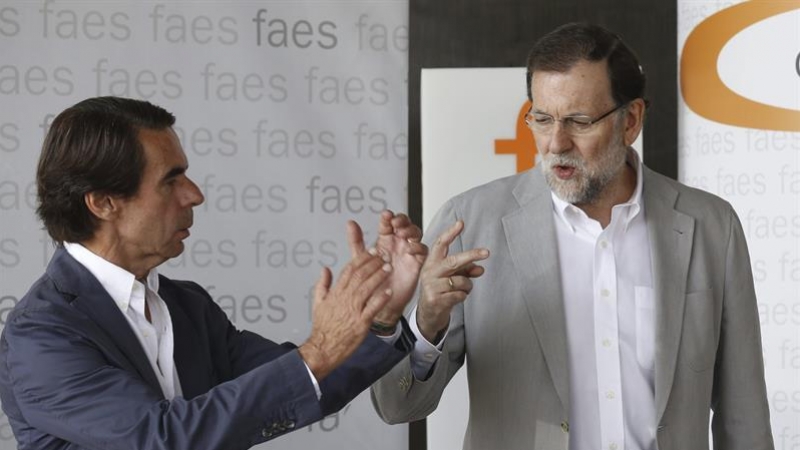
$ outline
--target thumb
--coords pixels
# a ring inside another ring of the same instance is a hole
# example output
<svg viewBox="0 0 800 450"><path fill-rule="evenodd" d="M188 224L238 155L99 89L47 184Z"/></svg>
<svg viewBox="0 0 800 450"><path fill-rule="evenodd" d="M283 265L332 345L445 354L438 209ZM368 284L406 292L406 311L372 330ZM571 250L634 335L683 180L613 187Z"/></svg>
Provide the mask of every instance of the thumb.
<svg viewBox="0 0 800 450"><path fill-rule="evenodd" d="M315 286L314 293L314 303L315 305L324 300L328 293L331 285L332 279L332 275L330 269L327 267L323 267L319 278Z"/></svg>
<svg viewBox="0 0 800 450"><path fill-rule="evenodd" d="M365 245L363 239L363 231L357 222L351 220L347 222L347 237L348 243L351 253L351 257L354 258L365 251Z"/></svg>

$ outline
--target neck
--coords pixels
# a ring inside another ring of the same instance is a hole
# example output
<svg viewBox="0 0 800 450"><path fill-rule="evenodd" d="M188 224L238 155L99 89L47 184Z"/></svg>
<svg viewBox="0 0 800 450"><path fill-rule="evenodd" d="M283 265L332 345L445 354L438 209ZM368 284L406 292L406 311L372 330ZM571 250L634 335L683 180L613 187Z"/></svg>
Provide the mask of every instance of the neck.
<svg viewBox="0 0 800 450"><path fill-rule="evenodd" d="M156 262L133 258L128 257L120 243L113 240L104 239L99 234L95 236L79 243L93 253L111 263L126 270L134 275L137 280L144 280L152 268L156 267L161 262Z"/></svg>

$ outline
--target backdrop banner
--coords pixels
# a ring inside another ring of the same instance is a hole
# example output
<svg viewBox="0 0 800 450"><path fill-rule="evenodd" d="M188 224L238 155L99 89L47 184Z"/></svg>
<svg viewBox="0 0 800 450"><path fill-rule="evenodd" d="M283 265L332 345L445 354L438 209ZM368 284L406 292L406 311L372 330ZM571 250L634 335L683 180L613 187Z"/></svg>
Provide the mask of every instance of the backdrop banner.
<svg viewBox="0 0 800 450"><path fill-rule="evenodd" d="M310 330L311 290L323 266L330 266L336 274L350 258L345 236L345 221L354 218L366 229L368 242L374 239L378 215L382 209L405 211L407 203L407 98L408 0L374 1L313 0L273 1L133 1L4 0L0 5L0 247L0 326L31 284L41 275L54 248L35 216L35 168L44 134L57 112L85 98L104 94L147 99L176 114L176 128L190 163L189 175L205 194L205 203L195 209L195 224L183 254L159 268L169 277L194 280L204 286L239 328L252 330L277 341L303 342ZM385 426L374 412L365 394L339 413L260 448L300 449L329 448L406 450L407 426ZM16 448L6 417L0 417L0 449Z"/></svg>
<svg viewBox="0 0 800 450"><path fill-rule="evenodd" d="M685 183L714 193L731 202L738 214L747 237L757 293L771 417L776 450L800 449L800 0L783 0L731 2L678 0L681 97L679 109L679 179Z"/></svg>

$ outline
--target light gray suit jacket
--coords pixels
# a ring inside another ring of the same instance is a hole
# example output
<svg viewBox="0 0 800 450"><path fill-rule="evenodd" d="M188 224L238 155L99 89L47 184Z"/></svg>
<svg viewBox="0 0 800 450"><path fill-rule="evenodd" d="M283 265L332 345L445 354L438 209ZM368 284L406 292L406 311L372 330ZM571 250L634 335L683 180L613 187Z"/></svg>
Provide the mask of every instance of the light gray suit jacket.
<svg viewBox="0 0 800 450"><path fill-rule="evenodd" d="M567 450L569 445L569 381L566 334L556 236L550 192L539 169L500 179L466 192L446 202L425 234L430 241L458 219L464 219L465 231L450 247L451 253L477 247L487 247L493 252L467 301L452 311L450 330L441 355L425 382L414 378L407 357L371 388L375 409L389 424L423 419L435 409L447 383L466 359L471 408L463 449L484 450L488 449ZM715 196L675 182L644 167L643 199L650 244L656 303L655 399L659 450L699 450L708 448L709 411L713 410L714 448L728 450L752 450L773 449L764 377L758 314L748 251L740 222L729 204Z"/></svg>

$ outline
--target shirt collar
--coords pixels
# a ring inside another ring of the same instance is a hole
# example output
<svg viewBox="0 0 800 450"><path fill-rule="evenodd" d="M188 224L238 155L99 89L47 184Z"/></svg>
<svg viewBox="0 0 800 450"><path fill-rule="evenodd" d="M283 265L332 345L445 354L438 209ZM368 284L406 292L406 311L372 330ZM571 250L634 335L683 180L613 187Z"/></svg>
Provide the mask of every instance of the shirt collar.
<svg viewBox="0 0 800 450"><path fill-rule="evenodd" d="M89 271L100 283L123 313L127 312L137 284L142 285L133 274L95 254L80 244L65 242L64 247L68 253ZM159 286L158 271L154 268L149 271L145 281L147 287L157 294Z"/></svg>
<svg viewBox="0 0 800 450"><path fill-rule="evenodd" d="M614 216L618 214L622 214L621 218L624 230L627 230L629 223L640 213L642 202L643 179L642 174L642 163L636 151L632 148L628 146L626 158L626 163L634 168L636 179L635 189L628 201L614 206L612 212L612 223L614 220ZM551 195L554 211L557 217L564 222L571 231L575 233L575 227L578 221L588 219L584 211L574 205L563 200L556 195L552 190ZM620 212L615 214L616 210Z"/></svg>

